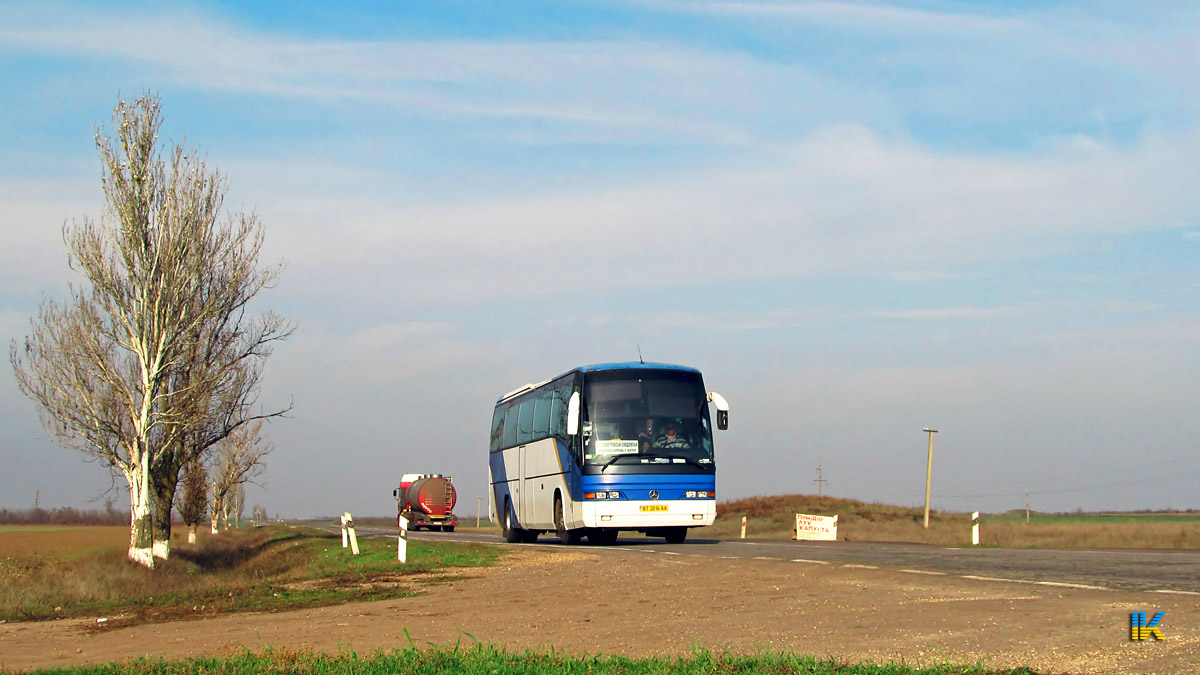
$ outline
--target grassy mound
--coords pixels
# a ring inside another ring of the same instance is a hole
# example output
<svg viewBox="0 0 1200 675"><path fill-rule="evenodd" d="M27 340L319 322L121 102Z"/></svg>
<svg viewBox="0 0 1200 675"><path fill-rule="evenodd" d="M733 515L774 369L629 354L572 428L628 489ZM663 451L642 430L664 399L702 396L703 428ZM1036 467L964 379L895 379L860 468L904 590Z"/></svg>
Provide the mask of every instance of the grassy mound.
<svg viewBox="0 0 1200 675"><path fill-rule="evenodd" d="M823 496L796 494L754 497L718 503L716 524L706 535L722 538L739 538L743 516L747 519L747 538L792 539L796 514L838 516L838 539L846 541L912 542L943 546L971 546L971 514L931 510L929 529L924 528L924 507L906 507ZM1076 548L1162 548L1191 549L1200 548L1200 517L1195 512L1142 514L1031 514L1028 522L1022 513L982 514L980 528L981 545L1001 547Z"/></svg>

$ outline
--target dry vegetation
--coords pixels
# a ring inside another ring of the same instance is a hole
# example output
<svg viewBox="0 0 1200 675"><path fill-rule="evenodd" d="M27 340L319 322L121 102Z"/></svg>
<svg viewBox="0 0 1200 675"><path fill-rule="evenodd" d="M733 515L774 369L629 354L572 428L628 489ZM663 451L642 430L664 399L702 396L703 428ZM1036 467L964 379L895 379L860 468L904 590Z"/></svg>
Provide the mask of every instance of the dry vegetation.
<svg viewBox="0 0 1200 675"><path fill-rule="evenodd" d="M62 507L50 510L36 508L25 510L0 509L0 525L123 525L128 526L130 519L130 512L114 509L110 503L104 511L92 510L80 510L68 507Z"/></svg>
<svg viewBox="0 0 1200 675"><path fill-rule="evenodd" d="M791 538L796 513L839 517L838 538L849 541L880 541L924 543L942 546L964 546L970 544L971 530L970 514L930 511L930 528L923 528L923 508L897 506L846 499L799 494L749 498L717 504L717 522L707 535L722 538L739 537L742 516L747 517L747 538ZM1180 517L1173 523L1169 517L1154 520L1105 515L1048 516L1037 513L1029 524L1010 515L984 515L981 520L981 545L1002 547L1081 548L1200 548L1200 520L1192 516Z"/></svg>
<svg viewBox="0 0 1200 675"><path fill-rule="evenodd" d="M361 556L352 556L341 548L339 535L278 527L233 529L218 536L203 535L195 546L178 542L171 557L152 570L133 564L125 555L129 532L120 528L81 528L45 531L0 531L0 621L33 620L75 616L120 617L106 622L105 626L243 611L274 611L386 597L399 597L417 592L412 584L454 578L450 569L490 563L497 551L486 547L427 544L411 550L409 564L397 571L393 541L361 539Z"/></svg>

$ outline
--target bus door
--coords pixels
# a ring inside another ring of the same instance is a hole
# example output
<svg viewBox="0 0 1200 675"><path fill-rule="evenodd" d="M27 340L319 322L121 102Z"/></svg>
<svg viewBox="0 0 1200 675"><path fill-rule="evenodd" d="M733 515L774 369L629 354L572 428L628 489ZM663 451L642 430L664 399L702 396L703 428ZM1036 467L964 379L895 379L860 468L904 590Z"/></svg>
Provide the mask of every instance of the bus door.
<svg viewBox="0 0 1200 675"><path fill-rule="evenodd" d="M527 480L527 445L521 445L518 449L518 472L516 484L517 496L515 500L518 516L521 527L527 527L527 523L532 520L533 508L532 500L534 496Z"/></svg>

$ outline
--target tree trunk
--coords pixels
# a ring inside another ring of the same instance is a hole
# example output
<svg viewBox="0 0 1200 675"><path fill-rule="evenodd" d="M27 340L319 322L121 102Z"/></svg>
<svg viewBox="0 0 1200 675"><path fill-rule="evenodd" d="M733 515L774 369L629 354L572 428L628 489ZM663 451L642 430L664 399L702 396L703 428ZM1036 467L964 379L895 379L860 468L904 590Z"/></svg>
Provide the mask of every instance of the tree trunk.
<svg viewBox="0 0 1200 675"><path fill-rule="evenodd" d="M219 533L218 527L218 523L223 506L222 505L222 501L219 497L215 499L211 509L211 534L215 535Z"/></svg>
<svg viewBox="0 0 1200 675"><path fill-rule="evenodd" d="M193 545L197 542L197 525L193 524L188 526L188 544Z"/></svg>
<svg viewBox="0 0 1200 675"><path fill-rule="evenodd" d="M171 471L169 470L157 472L153 477L152 487L153 493L152 505L154 513L153 526L153 557L165 560L169 559L170 548L172 509L173 502L178 481L178 469Z"/></svg>
<svg viewBox="0 0 1200 675"><path fill-rule="evenodd" d="M150 506L148 472L135 468L133 476L127 476L130 490L131 508L131 538L128 557L135 562L148 568L154 568L152 518Z"/></svg>

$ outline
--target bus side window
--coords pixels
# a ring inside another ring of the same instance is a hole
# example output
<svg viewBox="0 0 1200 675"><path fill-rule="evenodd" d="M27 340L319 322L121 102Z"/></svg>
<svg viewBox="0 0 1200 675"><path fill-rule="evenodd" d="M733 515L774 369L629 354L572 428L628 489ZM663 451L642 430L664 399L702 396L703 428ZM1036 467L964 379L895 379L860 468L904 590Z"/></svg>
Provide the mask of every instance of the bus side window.
<svg viewBox="0 0 1200 675"><path fill-rule="evenodd" d="M501 449L502 445L502 435L505 412L505 408L497 408L494 413L491 430L490 439L490 451L495 452Z"/></svg>
<svg viewBox="0 0 1200 675"><path fill-rule="evenodd" d="M518 406L510 404L505 412L504 420L503 443L503 447L511 447L517 445L517 428Z"/></svg>
<svg viewBox="0 0 1200 675"><path fill-rule="evenodd" d="M518 406L513 406L519 408L517 438L517 443L520 445L528 444L533 439L533 423L535 403L535 399L529 398L521 401Z"/></svg>
<svg viewBox="0 0 1200 675"><path fill-rule="evenodd" d="M533 438L537 440L545 438L549 435L551 411L552 390L546 390L538 393L533 402L535 406L534 412L533 429Z"/></svg>

